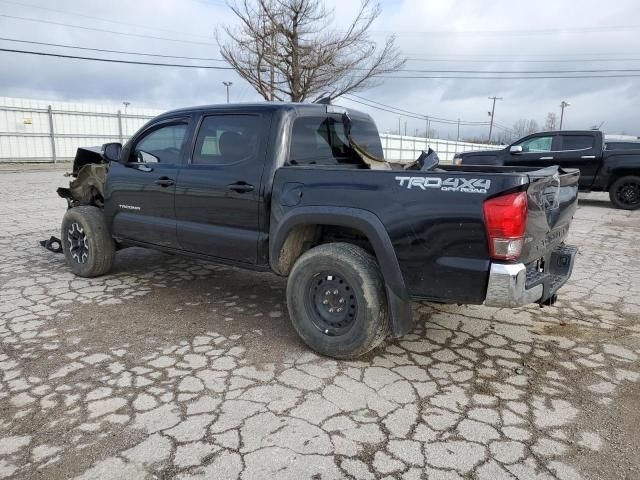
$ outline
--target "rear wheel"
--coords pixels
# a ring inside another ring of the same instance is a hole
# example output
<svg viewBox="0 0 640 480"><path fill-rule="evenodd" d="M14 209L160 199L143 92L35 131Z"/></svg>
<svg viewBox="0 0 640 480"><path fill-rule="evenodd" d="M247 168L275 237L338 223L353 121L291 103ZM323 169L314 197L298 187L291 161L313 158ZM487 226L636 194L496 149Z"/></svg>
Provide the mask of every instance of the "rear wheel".
<svg viewBox="0 0 640 480"><path fill-rule="evenodd" d="M99 208L92 206L82 206L69 209L63 218L62 225L61 238L66 261L67 264L74 274L83 277L95 277L107 273L111 268L115 255L115 244L109 232L103 213Z"/></svg>
<svg viewBox="0 0 640 480"><path fill-rule="evenodd" d="M613 183L609 191L610 199L613 204L616 208L628 210L634 210L640 208L640 177L636 176L626 176L620 178Z"/></svg>
<svg viewBox="0 0 640 480"><path fill-rule="evenodd" d="M389 330L387 303L382 276L375 258L360 247L346 243L331 243L318 246L304 253L294 265L289 277L287 287L287 299L289 312L294 328L307 345L319 353L337 358L346 359L359 357L382 342Z"/></svg>

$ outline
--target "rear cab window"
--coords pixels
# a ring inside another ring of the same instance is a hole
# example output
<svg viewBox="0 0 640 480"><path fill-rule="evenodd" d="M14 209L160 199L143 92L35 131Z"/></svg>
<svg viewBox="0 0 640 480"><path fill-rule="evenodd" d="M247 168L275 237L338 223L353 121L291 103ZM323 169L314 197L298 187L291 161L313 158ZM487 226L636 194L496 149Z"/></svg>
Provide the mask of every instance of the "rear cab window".
<svg viewBox="0 0 640 480"><path fill-rule="evenodd" d="M204 117L197 135L191 163L195 165L230 165L245 161L255 160L259 154L262 135L262 119L257 115L218 114L219 115L208 115Z"/></svg>
<svg viewBox="0 0 640 480"><path fill-rule="evenodd" d="M345 133L341 115L319 115L317 116L303 116L295 119L292 129L288 161L288 165L311 165L342 166L356 168L364 165L356 153L351 147ZM374 123L370 120L355 117L351 119L352 123L351 136L360 146L376 157L382 159L384 155L378 131Z"/></svg>
<svg viewBox="0 0 640 480"><path fill-rule="evenodd" d="M595 137L591 135L562 135L562 151L569 151L588 150L594 148L595 141Z"/></svg>

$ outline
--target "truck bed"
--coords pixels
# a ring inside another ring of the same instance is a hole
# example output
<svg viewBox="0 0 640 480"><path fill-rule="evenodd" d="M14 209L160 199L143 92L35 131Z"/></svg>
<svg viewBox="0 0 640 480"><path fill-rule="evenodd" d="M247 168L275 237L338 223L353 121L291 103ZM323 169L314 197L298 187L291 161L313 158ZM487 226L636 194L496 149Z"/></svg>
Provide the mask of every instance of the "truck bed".
<svg viewBox="0 0 640 480"><path fill-rule="evenodd" d="M372 213L379 219L388 233L408 291L412 298L449 303L480 304L485 301L491 265L483 208L485 200L510 192L527 191L528 213L525 245L520 261L527 266L549 259L553 251L564 242L577 204L578 170L564 171L554 167L542 169L495 166L442 166L431 172L397 170L379 171L320 166L286 166L275 171L270 222L276 226L296 209L311 209L315 206L358 209Z"/></svg>

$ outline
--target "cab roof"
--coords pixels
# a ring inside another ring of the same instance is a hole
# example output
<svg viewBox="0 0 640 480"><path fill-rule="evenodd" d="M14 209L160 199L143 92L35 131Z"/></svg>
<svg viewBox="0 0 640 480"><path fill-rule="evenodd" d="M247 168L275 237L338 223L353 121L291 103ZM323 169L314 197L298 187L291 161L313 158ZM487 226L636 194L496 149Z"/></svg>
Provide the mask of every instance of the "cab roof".
<svg viewBox="0 0 640 480"><path fill-rule="evenodd" d="M211 111L239 112L248 110L255 111L273 112L278 111L294 111L297 113L312 114L317 113L318 115L325 114L331 109L341 110L345 110L354 116L370 118L368 114L360 111L342 106L311 103L273 102L262 102L260 103L248 103L216 104L187 107L173 110L163 113L159 117L171 116L177 114L187 114L196 112ZM338 112L328 112L331 113L340 113Z"/></svg>

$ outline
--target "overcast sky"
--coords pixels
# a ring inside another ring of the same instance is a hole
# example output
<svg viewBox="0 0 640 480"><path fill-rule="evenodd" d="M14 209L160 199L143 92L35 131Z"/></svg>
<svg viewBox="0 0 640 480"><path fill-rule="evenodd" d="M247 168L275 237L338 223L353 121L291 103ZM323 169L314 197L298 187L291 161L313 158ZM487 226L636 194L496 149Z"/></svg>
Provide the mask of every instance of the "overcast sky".
<svg viewBox="0 0 640 480"><path fill-rule="evenodd" d="M405 68L432 71L414 76L452 75L433 70L543 71L576 70L633 70L637 72L604 72L591 75L640 74L640 2L633 0L594 1L522 0L381 0L383 14L373 27L372 38L380 40L393 33L404 55L410 59ZM0 37L117 50L212 58L221 58L213 34L216 26L235 22L223 0L112 0L108 2L87 0L0 0L0 33ZM388 79L378 87L359 93L361 97L426 115L470 121L487 121L491 103L488 96L504 97L496 106L495 121L510 128L519 118L533 119L543 125L547 112L559 113L562 99L572 103L565 112L565 128L582 129L603 123L605 132L640 135L640 77L563 79ZM111 64L0 52L0 95L43 99L122 104L126 100L135 105L162 109L227 101L222 81L232 81L231 101L244 102L261 100L251 87L230 71ZM109 58L184 63L190 61L145 58L15 43L1 40L0 47ZM327 4L336 6L335 28L354 16L359 0L327 0ZM398 130L398 115L358 105L375 118L381 131ZM130 36L10 18L7 15L140 35ZM425 129L424 121L404 117L408 134ZM486 135L488 127L462 126L464 137ZM441 136L456 136L456 126L432 124ZM147 37L178 38L181 42ZM551 73L547 75L575 75L571 73ZM356 106L343 99L342 104Z"/></svg>

